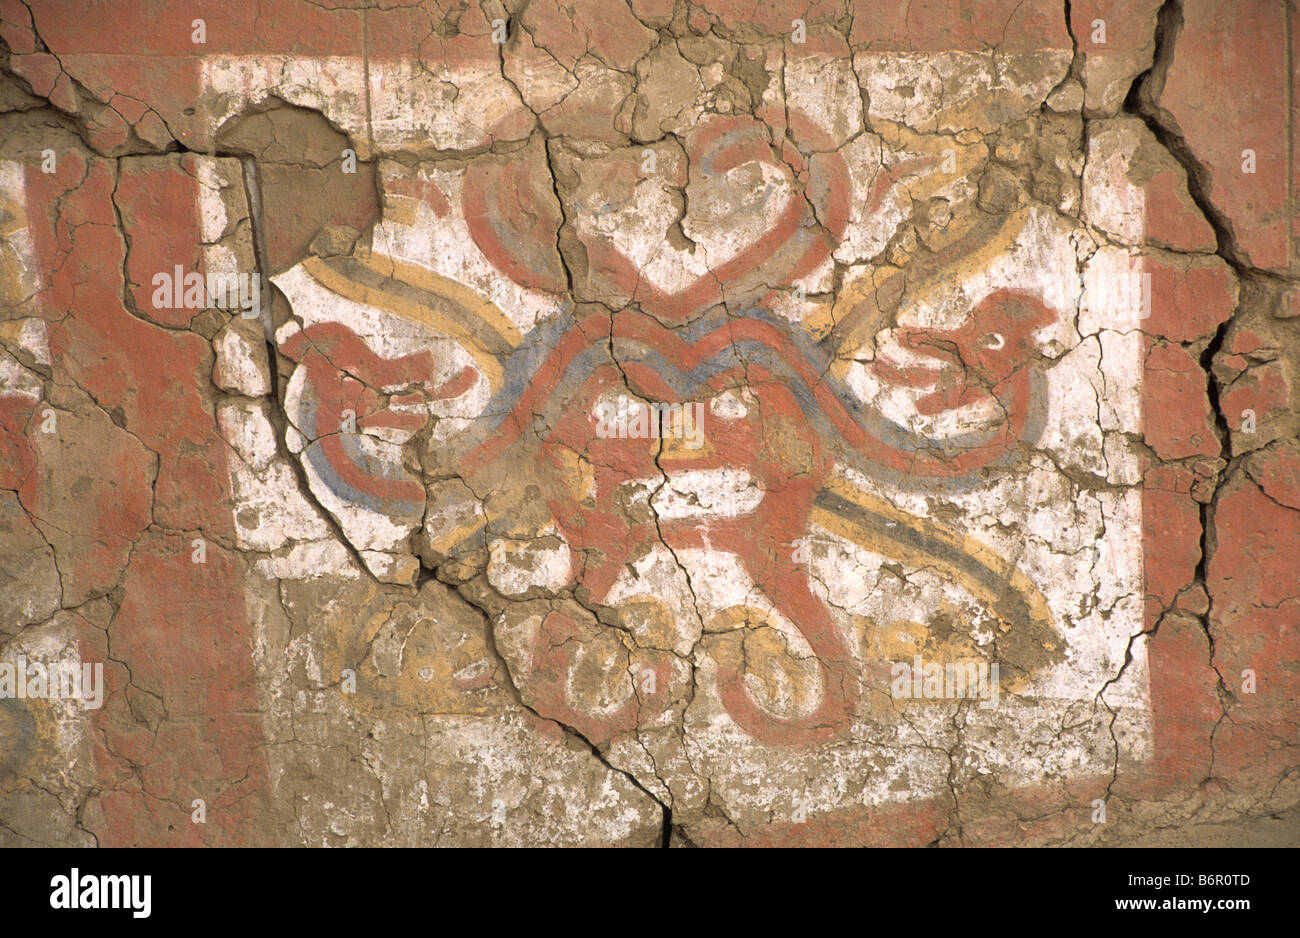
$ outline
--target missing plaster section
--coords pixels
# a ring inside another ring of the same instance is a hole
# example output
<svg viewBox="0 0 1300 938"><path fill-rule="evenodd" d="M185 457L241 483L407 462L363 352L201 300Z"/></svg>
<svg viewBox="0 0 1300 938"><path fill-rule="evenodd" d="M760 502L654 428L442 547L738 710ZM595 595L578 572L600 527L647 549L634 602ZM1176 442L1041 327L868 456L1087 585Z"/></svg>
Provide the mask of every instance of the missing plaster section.
<svg viewBox="0 0 1300 938"><path fill-rule="evenodd" d="M287 417L282 413L283 399L280 384L279 353L275 344L271 310L271 291L262 291L263 305L259 318L263 326L268 359L269 395L274 406L270 408L274 426L277 454L291 469L300 493L317 511L334 536L349 554L363 576L371 576L370 571L357 549L346 536L337 520L316 498L312 492L302 464L288 452L286 443ZM267 269L265 231L259 187L257 161L253 157L243 156L240 160L252 234L256 273L263 277Z"/></svg>
<svg viewBox="0 0 1300 938"><path fill-rule="evenodd" d="M662 849L670 848L673 829L672 820L672 808L657 797L631 772L617 767L608 760L596 744L576 728L557 719L539 712L527 702L511 671L506 657L498 646L496 632L493 626L493 613L476 599L463 584L439 580L452 588L463 601L482 616L488 649L495 658L517 703L539 720L557 725L564 732L582 743L597 761L609 771L620 775L660 807L662 819L658 846ZM438 569L425 566L422 561L421 569L437 577Z"/></svg>

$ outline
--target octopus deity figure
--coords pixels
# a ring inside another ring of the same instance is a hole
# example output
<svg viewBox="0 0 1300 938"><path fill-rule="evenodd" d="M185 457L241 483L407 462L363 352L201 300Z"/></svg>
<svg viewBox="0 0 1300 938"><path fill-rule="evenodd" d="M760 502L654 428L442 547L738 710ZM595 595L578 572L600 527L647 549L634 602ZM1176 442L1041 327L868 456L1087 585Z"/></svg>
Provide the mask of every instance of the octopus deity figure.
<svg viewBox="0 0 1300 938"><path fill-rule="evenodd" d="M473 166L458 179L459 214L435 180L398 177L386 183L395 200L439 217L461 216L478 252L519 287L572 299L523 335L489 299L393 257L308 258L301 269L334 292L416 318L456 340L455 352L438 360L428 349L384 358L337 320L281 329L280 352L299 364L289 390L290 416L312 479L350 506L417 523L424 562L452 583L486 577L495 589L503 647L537 712L577 729L596 744L678 719L694 694L691 673L706 656L713 692L729 719L753 740L781 746L811 745L843 737L860 713L866 689L881 687L892 624L860 616L856 633L834 618L830 596L812 568L810 538L821 528L894 562L930 566L984 609L965 629L964 648L983 658L997 656L1018 682L1064 655L1044 599L1024 573L977 540L889 501L888 487L965 487L1033 442L1043 423L1042 330L1057 323L1057 314L1029 290L988 289L952 325L909 324L906 308L880 312L882 291L834 290L810 303L803 282L824 276L849 223L854 186L848 165L815 122L792 110L785 140L754 119L712 118L685 136L686 153L665 156L667 185L684 185L693 209L652 240L620 239L639 212L655 220L665 189L647 181L636 149L574 160L571 205L561 211L537 153ZM901 161L864 195L879 208L895 177L924 176L932 156ZM552 254L557 239L572 237L589 265L582 283ZM968 238L1004 236L1026 222L1024 216L972 224ZM663 413L700 413L699 438L688 446ZM610 435L600 425L611 411L640 431ZM664 572L690 602L675 604L653 580ZM912 636L919 651L931 630L921 622ZM380 539L357 547L391 551ZM421 449L418 469L404 452ZM292 296L295 274L280 283ZM829 304L829 325L815 322Z"/></svg>

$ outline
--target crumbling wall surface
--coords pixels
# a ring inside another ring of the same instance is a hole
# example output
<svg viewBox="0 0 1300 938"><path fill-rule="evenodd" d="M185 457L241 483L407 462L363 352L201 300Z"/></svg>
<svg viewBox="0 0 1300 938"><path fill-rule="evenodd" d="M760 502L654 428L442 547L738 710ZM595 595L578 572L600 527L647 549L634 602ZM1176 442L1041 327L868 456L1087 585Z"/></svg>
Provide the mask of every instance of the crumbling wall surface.
<svg viewBox="0 0 1300 938"><path fill-rule="evenodd" d="M1299 843L1300 236L1294 59L1300 10L1281 0L942 0L873 5L842 0L265 0L261 2L0 0L0 845L1093 845L1210 841Z"/></svg>

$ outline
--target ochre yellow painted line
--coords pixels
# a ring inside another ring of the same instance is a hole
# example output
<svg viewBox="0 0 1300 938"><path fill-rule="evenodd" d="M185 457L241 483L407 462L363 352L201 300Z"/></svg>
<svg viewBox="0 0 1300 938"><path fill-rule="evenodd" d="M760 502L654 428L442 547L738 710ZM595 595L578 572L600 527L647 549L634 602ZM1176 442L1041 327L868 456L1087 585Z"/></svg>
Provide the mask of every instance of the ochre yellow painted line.
<svg viewBox="0 0 1300 938"><path fill-rule="evenodd" d="M921 549L890 535L890 530L866 525L819 506L814 506L811 517L813 523L869 551L917 567L942 567L957 584L992 608L1000 605L1005 588L1012 590L1022 599L1033 625L1050 625L1052 617L1045 598L1029 578L1014 565L980 542L932 521L901 510L884 500L866 493L842 477L832 477L824 487L825 491L886 520L916 532L928 546ZM970 558L989 571L990 577L983 581L947 558L945 554Z"/></svg>
<svg viewBox="0 0 1300 938"><path fill-rule="evenodd" d="M518 327L499 307L464 285L422 266L383 255L366 254L354 258L363 266L380 275L389 277L447 299L466 310L483 323L510 348L518 347L523 341L523 334Z"/></svg>
<svg viewBox="0 0 1300 938"><path fill-rule="evenodd" d="M500 361L478 336L454 319L426 305L402 298L389 291L359 283L333 268L320 258L310 257L303 260L303 266L309 274L326 288L350 301L369 306L421 323L461 344L487 378L494 391L502 385L503 371ZM450 297L443 297L452 305L463 308L460 303ZM493 305L480 299L479 304ZM474 315L474 311L466 310L467 314Z"/></svg>

